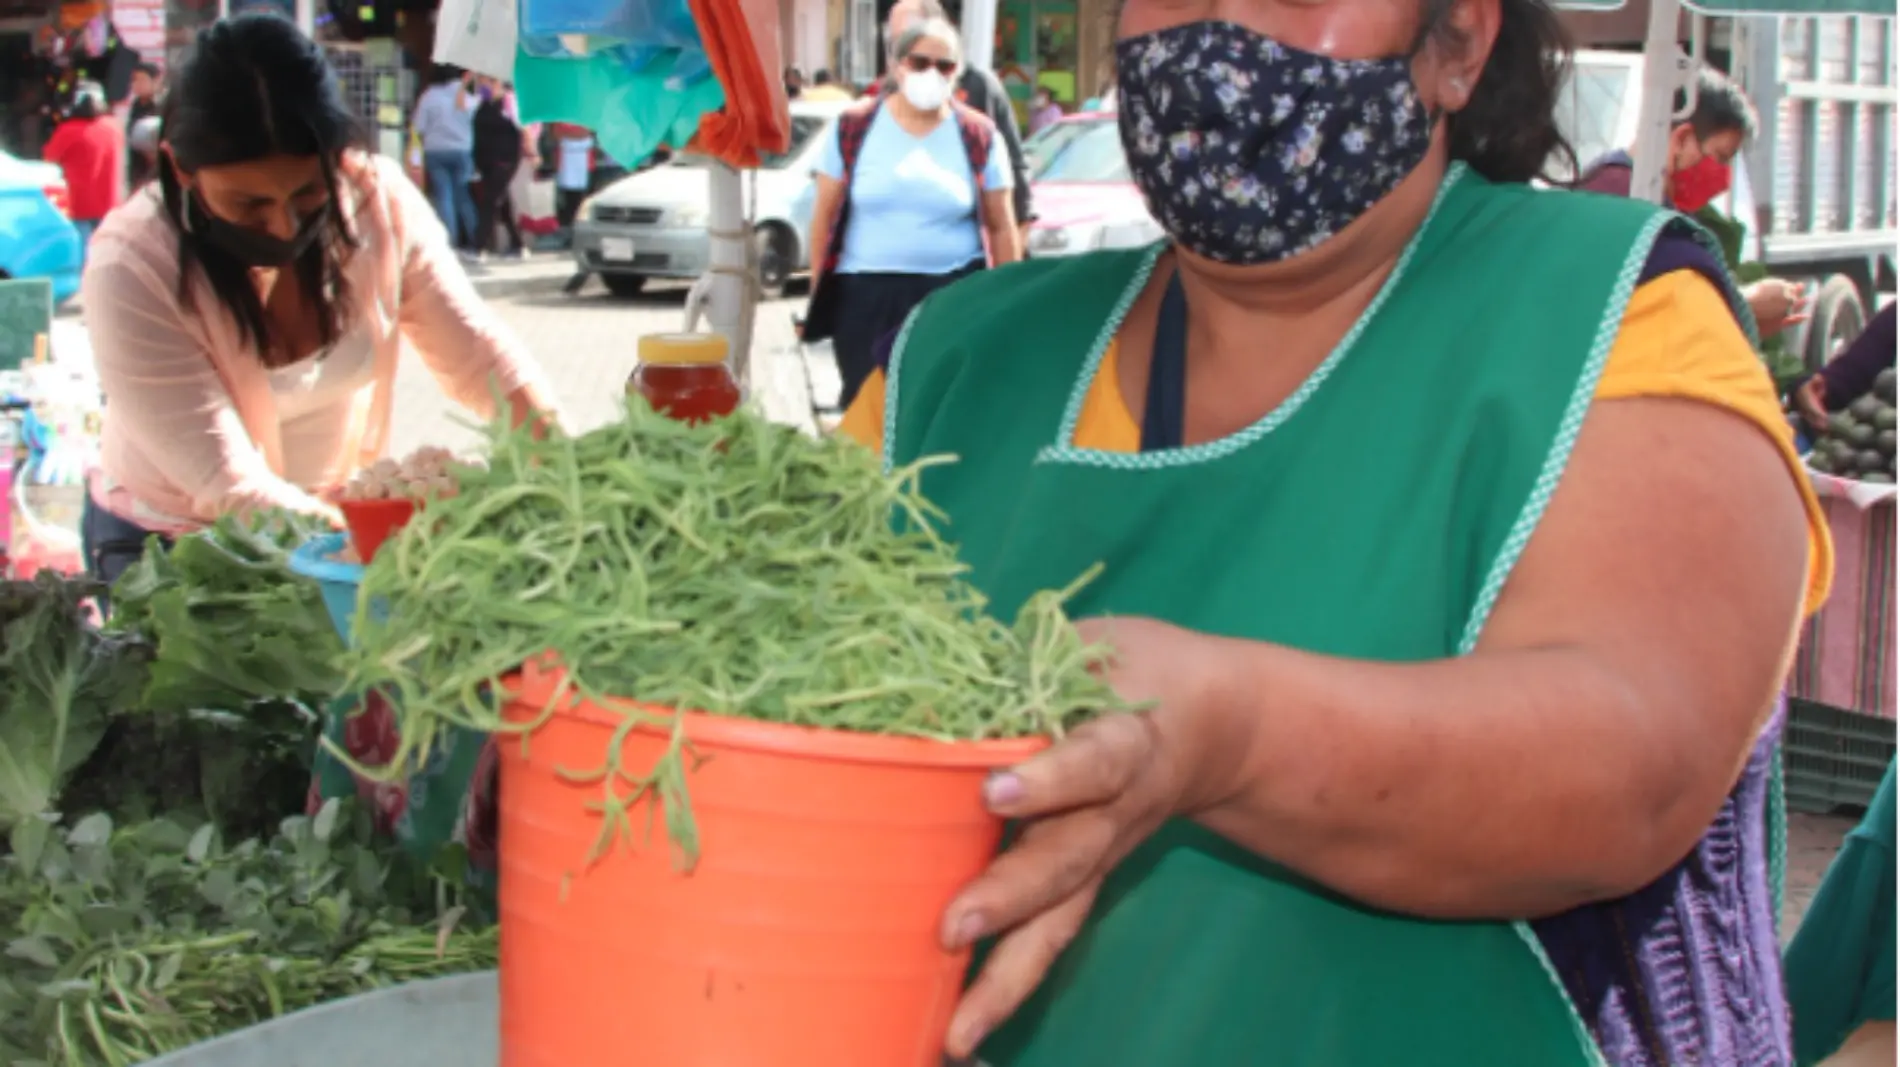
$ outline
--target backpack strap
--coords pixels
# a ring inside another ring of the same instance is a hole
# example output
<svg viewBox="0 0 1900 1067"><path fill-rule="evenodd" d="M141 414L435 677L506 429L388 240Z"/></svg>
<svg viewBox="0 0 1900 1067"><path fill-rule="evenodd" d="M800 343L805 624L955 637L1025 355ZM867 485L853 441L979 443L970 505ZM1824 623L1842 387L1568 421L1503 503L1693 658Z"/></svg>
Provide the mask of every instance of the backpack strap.
<svg viewBox="0 0 1900 1067"><path fill-rule="evenodd" d="M987 115L959 101L953 101L952 108L971 167L973 177L980 185L994 147L996 127Z"/></svg>

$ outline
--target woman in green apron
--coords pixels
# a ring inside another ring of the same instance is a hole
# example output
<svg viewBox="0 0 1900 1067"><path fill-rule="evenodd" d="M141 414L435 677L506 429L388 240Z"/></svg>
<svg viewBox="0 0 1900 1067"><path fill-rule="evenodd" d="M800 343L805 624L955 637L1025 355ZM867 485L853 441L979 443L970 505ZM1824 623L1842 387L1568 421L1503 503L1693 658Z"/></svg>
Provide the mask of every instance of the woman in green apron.
<svg viewBox="0 0 1900 1067"><path fill-rule="evenodd" d="M943 942L982 950L946 1045L995 1067L1640 1067L1787 1063L1790 1044L1774 932L1773 775L1779 682L1797 623L1828 582L1827 542L1726 274L1690 227L1652 205L1528 187L1563 142L1552 121L1565 43L1543 0L1125 0L1116 48L1120 124L1131 171L1170 239L1158 247L1020 264L939 291L913 314L845 423L897 465L948 453L922 480L998 613L1104 563L1073 609L1113 652L1110 679L1149 711L1096 721L987 785L987 804L1020 827L1011 847L946 909Z"/></svg>

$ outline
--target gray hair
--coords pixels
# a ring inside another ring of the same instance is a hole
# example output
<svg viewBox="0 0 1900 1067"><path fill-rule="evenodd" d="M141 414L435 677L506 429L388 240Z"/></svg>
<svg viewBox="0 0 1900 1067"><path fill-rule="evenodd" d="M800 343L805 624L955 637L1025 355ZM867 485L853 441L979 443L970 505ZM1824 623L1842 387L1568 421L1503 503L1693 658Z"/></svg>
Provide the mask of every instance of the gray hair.
<svg viewBox="0 0 1900 1067"><path fill-rule="evenodd" d="M932 16L915 20L891 43L889 57L894 63L905 58L920 40L933 39L948 45L953 60L961 66L963 57L961 37L956 27L946 19Z"/></svg>

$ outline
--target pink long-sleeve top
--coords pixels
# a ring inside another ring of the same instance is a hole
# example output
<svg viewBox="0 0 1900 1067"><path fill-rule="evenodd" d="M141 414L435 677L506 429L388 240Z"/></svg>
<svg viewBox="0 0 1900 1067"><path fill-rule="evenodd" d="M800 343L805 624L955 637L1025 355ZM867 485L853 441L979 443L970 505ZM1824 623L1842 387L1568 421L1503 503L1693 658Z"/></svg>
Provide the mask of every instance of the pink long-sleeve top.
<svg viewBox="0 0 1900 1067"><path fill-rule="evenodd" d="M140 194L109 216L93 237L82 285L84 314L106 403L98 468L89 477L92 498L101 508L148 529L171 534L202 527L225 513L279 507L308 512L321 507L323 494L386 452L390 434L394 380L401 352L410 347L421 357L449 397L484 417L493 413L494 398L531 385L547 396L539 368L473 289L431 207L394 160L353 153L342 162L339 198L360 242L347 265L359 322L344 324L343 336L368 348L369 371L355 378L346 401L324 408L343 423L337 432L298 435L323 442L328 455L286 457L279 406L282 372L268 370L199 273L193 272L189 307L178 297L178 235L153 189ZM286 474L291 469L323 472L300 483Z"/></svg>

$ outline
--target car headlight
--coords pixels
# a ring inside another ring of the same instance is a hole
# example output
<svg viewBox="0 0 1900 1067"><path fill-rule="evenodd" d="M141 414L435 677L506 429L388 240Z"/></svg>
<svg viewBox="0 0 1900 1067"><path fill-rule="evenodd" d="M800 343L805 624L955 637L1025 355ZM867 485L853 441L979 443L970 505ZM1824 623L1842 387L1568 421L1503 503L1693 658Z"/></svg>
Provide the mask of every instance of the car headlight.
<svg viewBox="0 0 1900 1067"><path fill-rule="evenodd" d="M1057 228L1036 228L1031 231L1028 244L1031 251L1044 252L1060 252L1068 249L1071 238L1068 230Z"/></svg>
<svg viewBox="0 0 1900 1067"><path fill-rule="evenodd" d="M595 213L596 209L595 198L590 196L582 200L576 211L575 218L598 221Z"/></svg>
<svg viewBox="0 0 1900 1067"><path fill-rule="evenodd" d="M698 207L680 207L669 210L665 216L665 223L670 226L685 228L704 227L708 221L708 212L706 208Z"/></svg>
<svg viewBox="0 0 1900 1067"><path fill-rule="evenodd" d="M1028 251L1048 255L1078 254L1098 248L1101 243L1102 227L1095 225L1053 227L1032 229L1028 243Z"/></svg>

